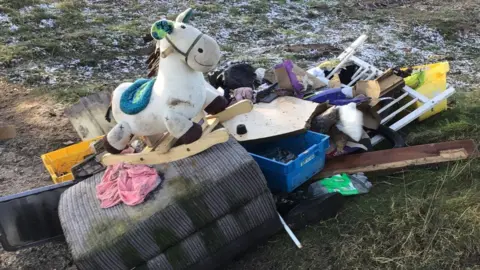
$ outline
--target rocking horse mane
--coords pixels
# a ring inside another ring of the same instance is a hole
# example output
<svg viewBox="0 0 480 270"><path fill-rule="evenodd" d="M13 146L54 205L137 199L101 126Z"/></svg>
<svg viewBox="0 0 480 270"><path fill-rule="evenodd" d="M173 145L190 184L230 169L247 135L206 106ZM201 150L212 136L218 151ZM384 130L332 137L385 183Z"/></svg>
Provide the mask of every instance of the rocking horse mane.
<svg viewBox="0 0 480 270"><path fill-rule="evenodd" d="M149 44L149 51L148 55L149 55L148 59L146 60L147 68L147 78L152 78L156 74L158 73L158 69L160 57L160 51L156 45L156 43L152 36L148 33L143 36L144 44Z"/></svg>
<svg viewBox="0 0 480 270"><path fill-rule="evenodd" d="M146 62L148 66L148 70L147 78L150 78L156 75L158 72L160 57L160 49L155 46L155 42L152 43L154 43L151 49L151 52Z"/></svg>

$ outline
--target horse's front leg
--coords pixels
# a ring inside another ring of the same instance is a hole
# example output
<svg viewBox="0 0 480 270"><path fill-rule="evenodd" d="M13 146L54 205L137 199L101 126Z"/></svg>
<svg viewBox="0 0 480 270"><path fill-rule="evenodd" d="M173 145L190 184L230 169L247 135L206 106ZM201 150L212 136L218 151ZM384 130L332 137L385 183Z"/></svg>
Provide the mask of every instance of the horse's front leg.
<svg viewBox="0 0 480 270"><path fill-rule="evenodd" d="M167 110L164 119L166 127L169 133L174 137L178 139L180 143L187 144L192 143L200 138L202 134L202 129L201 125L193 122L187 118L179 114L172 110Z"/></svg>
<svg viewBox="0 0 480 270"><path fill-rule="evenodd" d="M221 96L219 92L212 86L209 83L205 82L206 86L206 98L204 106L204 110L209 114L216 114L224 110L228 106L228 102L225 98L225 97Z"/></svg>
<svg viewBox="0 0 480 270"><path fill-rule="evenodd" d="M133 134L132 135L131 129L128 123L124 122L120 122L110 130L106 136L105 135L103 139L105 150L110 153L115 154L121 153L125 149L126 149L128 144L132 138Z"/></svg>

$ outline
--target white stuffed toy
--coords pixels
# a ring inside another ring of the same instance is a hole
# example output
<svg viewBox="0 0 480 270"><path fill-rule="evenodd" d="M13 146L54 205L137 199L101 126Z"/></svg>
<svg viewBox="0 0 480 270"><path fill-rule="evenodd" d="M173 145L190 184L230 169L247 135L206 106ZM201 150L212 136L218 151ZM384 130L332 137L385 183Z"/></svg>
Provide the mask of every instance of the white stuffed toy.
<svg viewBox="0 0 480 270"><path fill-rule="evenodd" d="M356 103L353 102L346 105L338 107L340 121L336 124L337 128L344 133L357 142L361 139L363 131L363 113L356 108Z"/></svg>
<svg viewBox="0 0 480 270"><path fill-rule="evenodd" d="M114 90L112 98L112 115L118 124L104 137L105 149L111 153L119 153L126 148L133 135L146 136L161 134L168 132L182 143L190 143L200 138L203 132L200 125L191 121L202 109L211 114L216 114L226 108L227 102L223 96L205 81L202 73L210 71L217 65L221 55L219 46L213 38L202 33L197 29L186 23L191 16L192 10L188 9L176 17L176 21L163 19L153 24L150 32L163 56L160 60L157 76L152 79L140 79L132 83L122 83Z"/></svg>

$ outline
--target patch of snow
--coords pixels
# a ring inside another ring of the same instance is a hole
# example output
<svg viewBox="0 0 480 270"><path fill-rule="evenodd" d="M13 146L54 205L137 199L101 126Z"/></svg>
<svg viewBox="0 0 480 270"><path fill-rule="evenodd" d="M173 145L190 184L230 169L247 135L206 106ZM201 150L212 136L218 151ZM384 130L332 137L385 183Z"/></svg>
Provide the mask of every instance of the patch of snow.
<svg viewBox="0 0 480 270"><path fill-rule="evenodd" d="M19 41L19 39L18 38L14 36L11 36L7 39L6 44L11 45L17 44Z"/></svg>
<svg viewBox="0 0 480 270"><path fill-rule="evenodd" d="M0 13L0 23L5 23L5 22L9 23L10 22L10 18L9 18L8 14Z"/></svg>
<svg viewBox="0 0 480 270"><path fill-rule="evenodd" d="M20 15L26 15L30 13L34 8L33 6L26 6L22 8L19 11Z"/></svg>
<svg viewBox="0 0 480 270"><path fill-rule="evenodd" d="M445 42L443 37L438 31L426 26L417 26L413 28L414 35L418 36L419 41L423 43L424 44L431 44L441 46L443 46Z"/></svg>
<svg viewBox="0 0 480 270"><path fill-rule="evenodd" d="M57 83L57 81L56 77L52 76L51 75L48 79L48 82L47 83L51 85L53 85Z"/></svg>
<svg viewBox="0 0 480 270"><path fill-rule="evenodd" d="M56 9L56 6L53 4L40 4L37 6L41 9L49 10L52 9Z"/></svg>
<svg viewBox="0 0 480 270"><path fill-rule="evenodd" d="M55 20L50 18L48 19L42 19L40 22L40 23L39 27L42 28L51 28L55 27Z"/></svg>
<svg viewBox="0 0 480 270"><path fill-rule="evenodd" d="M69 64L70 66L74 66L78 65L81 61L80 59L76 59L72 60Z"/></svg>
<svg viewBox="0 0 480 270"><path fill-rule="evenodd" d="M92 45L97 46L100 44L98 40L99 39L93 38L88 38L88 43Z"/></svg>
<svg viewBox="0 0 480 270"><path fill-rule="evenodd" d="M57 71L58 70L64 69L64 65L62 64L58 64L60 65L50 66L46 66L44 69L45 72L48 73L53 73Z"/></svg>
<svg viewBox="0 0 480 270"><path fill-rule="evenodd" d="M13 24L11 24L9 28L10 31L12 32L16 32L19 28L17 25Z"/></svg>

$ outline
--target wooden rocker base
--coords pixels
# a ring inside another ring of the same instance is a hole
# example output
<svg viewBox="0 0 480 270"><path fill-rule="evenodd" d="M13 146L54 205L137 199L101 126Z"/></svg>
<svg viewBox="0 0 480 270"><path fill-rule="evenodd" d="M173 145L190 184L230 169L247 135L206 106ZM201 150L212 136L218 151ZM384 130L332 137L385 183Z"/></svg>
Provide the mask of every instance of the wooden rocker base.
<svg viewBox="0 0 480 270"><path fill-rule="evenodd" d="M200 139L190 144L177 146L171 149L166 153L162 153L157 151L152 151L147 153L125 154L103 156L102 163L105 165L112 165L123 162L131 164L159 164L166 163L182 159L200 153L217 144L227 142L230 134L223 128L207 134Z"/></svg>
<svg viewBox="0 0 480 270"><path fill-rule="evenodd" d="M215 115L205 115L203 111L191 120L197 123L201 123L203 134L197 141L189 144L171 147L176 143L177 139L167 133L165 136L145 148L141 153L127 154L105 154L102 158L102 164L106 166L120 163L139 164L145 164L149 165L166 163L178 160L192 156L204 151L213 146L228 141L229 133L224 127L213 131L218 124L241 114L250 112L253 108L252 102L248 100L243 100L227 108L223 111Z"/></svg>

